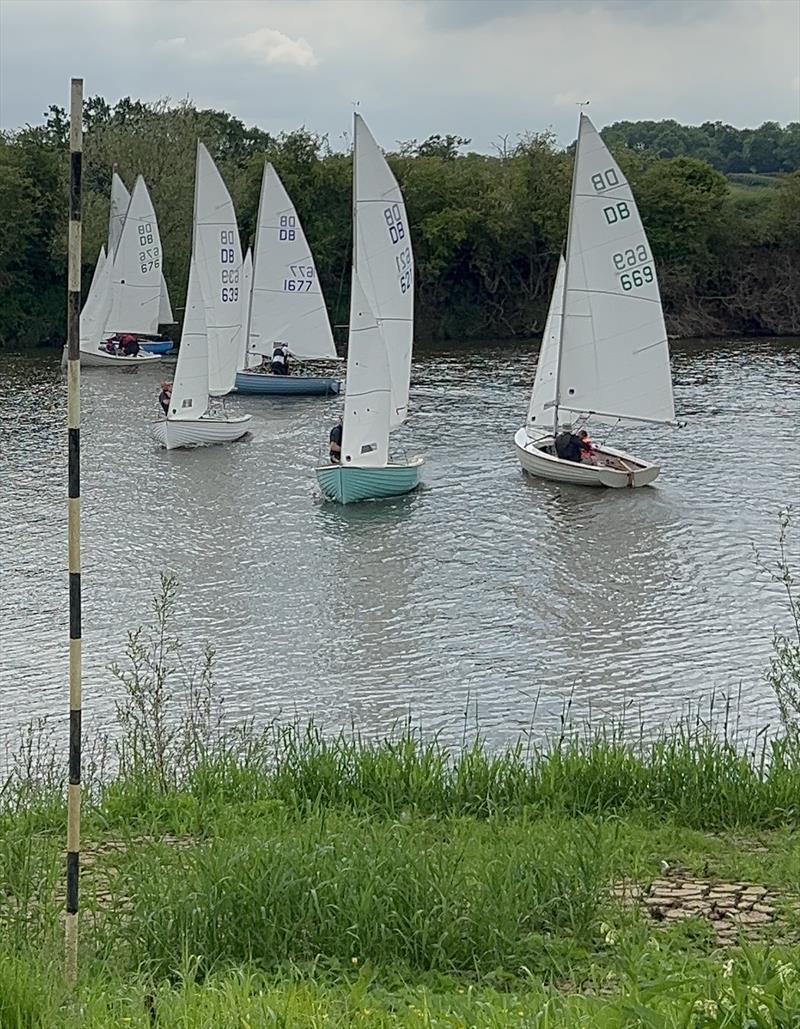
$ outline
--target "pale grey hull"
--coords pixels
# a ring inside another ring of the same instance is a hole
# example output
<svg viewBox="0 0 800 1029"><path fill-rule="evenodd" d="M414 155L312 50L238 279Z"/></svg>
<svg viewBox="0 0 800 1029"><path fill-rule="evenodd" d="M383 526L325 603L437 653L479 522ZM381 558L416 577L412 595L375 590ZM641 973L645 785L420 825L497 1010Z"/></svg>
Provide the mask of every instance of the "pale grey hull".
<svg viewBox="0 0 800 1029"><path fill-rule="evenodd" d="M226 443L235 441L247 434L252 416L248 415L226 417L211 416L192 420L183 420L162 418L153 425L153 435L156 441L169 450L179 448Z"/></svg>
<svg viewBox="0 0 800 1029"><path fill-rule="evenodd" d="M536 439L529 438L527 429L523 427L515 434L515 446L522 468L531 475L554 481L586 486L616 488L634 488L648 485L656 479L660 471L659 466L634 457L624 452L608 447L596 447L599 464L567 461L545 452L541 447L553 445L552 435Z"/></svg>
<svg viewBox="0 0 800 1029"><path fill-rule="evenodd" d="M82 367L101 367L108 368L112 367L128 369L140 367L145 364L158 363L161 355L148 353L142 350L135 356L112 355L101 351L92 352L80 350L80 363ZM62 356L62 368L66 365L67 354L65 347Z"/></svg>

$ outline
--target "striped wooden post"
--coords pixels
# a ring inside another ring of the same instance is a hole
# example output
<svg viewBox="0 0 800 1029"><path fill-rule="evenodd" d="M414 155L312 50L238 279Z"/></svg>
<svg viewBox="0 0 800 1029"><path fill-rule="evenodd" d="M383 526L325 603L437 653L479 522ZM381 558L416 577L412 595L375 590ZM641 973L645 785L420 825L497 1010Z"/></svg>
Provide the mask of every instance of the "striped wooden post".
<svg viewBox="0 0 800 1029"><path fill-rule="evenodd" d="M81 192L83 80L72 78L71 83L70 126L70 180L69 203L67 352L68 472L68 546L69 592L69 744L68 766L66 901L65 938L65 977L70 986L76 984L78 969L78 941L81 751L81 578L80 531L80 349L81 263Z"/></svg>

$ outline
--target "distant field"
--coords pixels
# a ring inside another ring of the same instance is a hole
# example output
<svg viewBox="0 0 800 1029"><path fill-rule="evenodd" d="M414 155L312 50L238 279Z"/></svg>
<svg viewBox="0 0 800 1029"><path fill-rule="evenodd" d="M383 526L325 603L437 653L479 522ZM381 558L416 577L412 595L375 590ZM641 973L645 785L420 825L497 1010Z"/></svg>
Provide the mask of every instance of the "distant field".
<svg viewBox="0 0 800 1029"><path fill-rule="evenodd" d="M750 173L730 173L726 176L731 185L746 188L758 189L765 188L774 188L782 178L778 175L773 175Z"/></svg>

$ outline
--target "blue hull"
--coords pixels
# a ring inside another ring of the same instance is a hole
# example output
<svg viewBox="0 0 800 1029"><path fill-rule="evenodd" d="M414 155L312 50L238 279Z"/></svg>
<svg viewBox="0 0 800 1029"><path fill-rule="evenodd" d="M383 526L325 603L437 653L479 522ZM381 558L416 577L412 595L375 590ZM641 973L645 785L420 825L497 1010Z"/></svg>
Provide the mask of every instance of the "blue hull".
<svg viewBox="0 0 800 1029"><path fill-rule="evenodd" d="M140 342L141 348L147 352L161 355L170 353L174 348L174 344L172 340L165 340L161 341L146 341Z"/></svg>
<svg viewBox="0 0 800 1029"><path fill-rule="evenodd" d="M287 396L331 395L339 394L341 382L333 377L322 376L278 375L261 372L237 372L235 384L237 391L241 393Z"/></svg>
<svg viewBox="0 0 800 1029"><path fill-rule="evenodd" d="M370 499L379 499L402 495L411 491L419 485L420 472L423 462L422 458L416 458L406 465L389 465L378 468L362 468L333 465L318 468L316 472L318 481L326 498L344 504L352 503Z"/></svg>

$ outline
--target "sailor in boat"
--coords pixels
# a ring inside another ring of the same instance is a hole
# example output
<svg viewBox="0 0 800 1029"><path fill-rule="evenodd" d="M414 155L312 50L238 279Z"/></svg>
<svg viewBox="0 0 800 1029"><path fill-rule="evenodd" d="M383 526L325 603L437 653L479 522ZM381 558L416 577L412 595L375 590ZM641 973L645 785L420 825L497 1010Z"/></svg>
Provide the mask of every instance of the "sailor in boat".
<svg viewBox="0 0 800 1029"><path fill-rule="evenodd" d="M587 430L583 429L578 434L580 441L581 451L580 458L582 462L592 464L597 464L597 458L595 449L589 437Z"/></svg>
<svg viewBox="0 0 800 1029"><path fill-rule="evenodd" d="M278 341L274 346L271 361L270 370L273 375L289 375L289 357L293 356L286 344Z"/></svg>
<svg viewBox="0 0 800 1029"><path fill-rule="evenodd" d="M343 419L340 415L337 422L330 431L329 440L329 455L331 463L341 463L341 453L343 430Z"/></svg>
<svg viewBox="0 0 800 1029"><path fill-rule="evenodd" d="M158 400L165 416L168 416L171 398L172 388L172 384L166 381L160 383L160 392Z"/></svg>
<svg viewBox="0 0 800 1029"><path fill-rule="evenodd" d="M573 433L571 428L566 428L555 437L555 451L558 458L569 461L580 463L582 458L582 444L581 437Z"/></svg>

